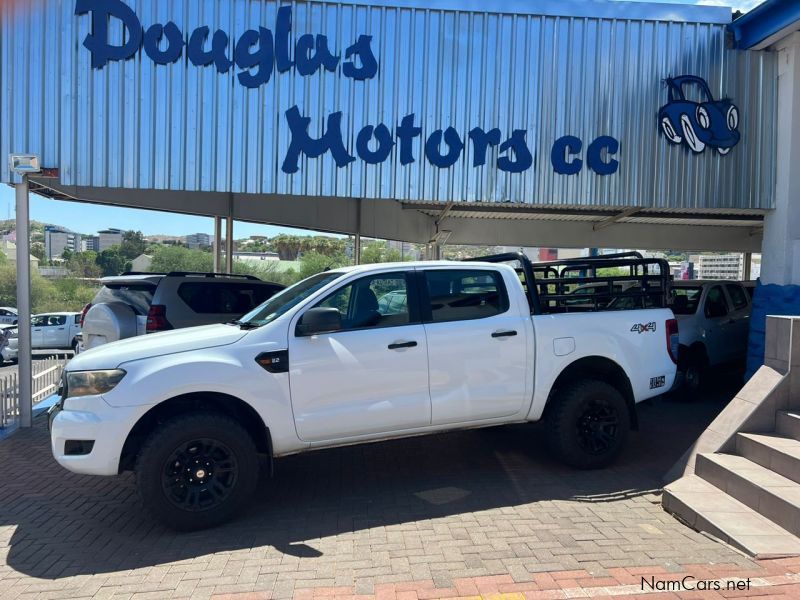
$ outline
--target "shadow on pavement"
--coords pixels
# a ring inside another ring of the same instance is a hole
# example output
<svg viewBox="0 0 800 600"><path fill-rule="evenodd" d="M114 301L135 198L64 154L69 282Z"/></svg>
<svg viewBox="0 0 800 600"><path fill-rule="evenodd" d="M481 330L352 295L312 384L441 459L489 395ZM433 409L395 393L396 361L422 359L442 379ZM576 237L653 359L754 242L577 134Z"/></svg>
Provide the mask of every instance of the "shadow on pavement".
<svg viewBox="0 0 800 600"><path fill-rule="evenodd" d="M287 555L311 558L322 554L310 540L392 524L408 524L412 529L418 521L497 508L560 500L593 504L627 499L659 491L661 477L740 387L738 378L725 376L705 397L690 401L681 393L668 394L639 406L640 431L632 433L628 448L614 468L586 473L566 468L550 459L541 442L539 425L504 426L321 451L278 460L274 479L262 482L256 500L237 521L218 528L190 534L176 534L153 522L140 506L130 474L107 478L80 476L63 470L52 460L43 418L32 430L21 431L1 443L0 527L11 536L0 543L9 546L6 563L21 573L51 580L77 574L105 573L178 561L222 551L270 546Z"/></svg>

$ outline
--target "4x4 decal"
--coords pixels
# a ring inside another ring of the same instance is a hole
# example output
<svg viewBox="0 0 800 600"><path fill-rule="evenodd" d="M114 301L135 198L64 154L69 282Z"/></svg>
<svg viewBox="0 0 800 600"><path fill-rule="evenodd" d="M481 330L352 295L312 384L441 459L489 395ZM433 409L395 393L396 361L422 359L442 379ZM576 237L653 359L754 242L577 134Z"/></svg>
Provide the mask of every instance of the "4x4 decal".
<svg viewBox="0 0 800 600"><path fill-rule="evenodd" d="M656 322L649 322L645 324L639 323L633 325L630 330L632 332L636 332L640 334L646 332L656 332Z"/></svg>

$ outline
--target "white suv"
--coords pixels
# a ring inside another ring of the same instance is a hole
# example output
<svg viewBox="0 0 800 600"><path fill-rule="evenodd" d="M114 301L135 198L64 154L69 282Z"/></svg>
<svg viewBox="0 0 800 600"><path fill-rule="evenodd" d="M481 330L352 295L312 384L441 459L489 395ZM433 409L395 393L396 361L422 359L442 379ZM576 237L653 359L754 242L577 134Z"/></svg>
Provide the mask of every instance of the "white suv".
<svg viewBox="0 0 800 600"><path fill-rule="evenodd" d="M149 333L224 322L236 319L267 300L285 287L279 284L263 281L253 276L203 273L173 272L168 274L150 273L130 273L119 276L106 277L101 280L102 286L91 303L84 308L81 351L97 347L106 343Z"/></svg>

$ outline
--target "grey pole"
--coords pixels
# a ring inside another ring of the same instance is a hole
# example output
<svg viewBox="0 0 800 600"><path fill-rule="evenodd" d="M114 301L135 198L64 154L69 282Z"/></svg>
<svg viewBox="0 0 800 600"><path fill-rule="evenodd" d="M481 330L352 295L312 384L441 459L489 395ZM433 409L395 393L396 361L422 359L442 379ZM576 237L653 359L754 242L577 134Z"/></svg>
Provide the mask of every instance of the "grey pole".
<svg viewBox="0 0 800 600"><path fill-rule="evenodd" d="M32 427L32 376L31 353L31 325L30 278L29 191L28 175L23 175L20 183L16 185L16 224L17 296L18 326L18 375L20 415L20 427Z"/></svg>
<svg viewBox="0 0 800 600"><path fill-rule="evenodd" d="M233 249L234 245L233 238L233 218L229 215L226 219L226 233L225 272L229 274L233 273Z"/></svg>
<svg viewBox="0 0 800 600"><path fill-rule="evenodd" d="M361 228L362 206L362 200L360 197L357 201L357 215L356 232L354 238L354 248L353 257L355 265L361 265Z"/></svg>
<svg viewBox="0 0 800 600"><path fill-rule="evenodd" d="M221 272L222 234L222 218L218 216L214 216L214 236L213 259L213 270L216 274Z"/></svg>
<svg viewBox="0 0 800 600"><path fill-rule="evenodd" d="M752 253L749 252L744 254L743 277L742 279L745 281L749 281L751 279L752 263Z"/></svg>

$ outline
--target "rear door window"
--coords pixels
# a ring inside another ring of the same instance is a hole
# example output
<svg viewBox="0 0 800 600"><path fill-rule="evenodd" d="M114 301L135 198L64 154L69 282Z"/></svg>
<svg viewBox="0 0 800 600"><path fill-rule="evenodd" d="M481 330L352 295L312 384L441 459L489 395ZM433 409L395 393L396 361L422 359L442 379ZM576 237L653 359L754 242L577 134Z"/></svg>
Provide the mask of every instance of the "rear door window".
<svg viewBox="0 0 800 600"><path fill-rule="evenodd" d="M747 296L742 286L735 284L727 284L726 287L735 311L746 308L748 304Z"/></svg>
<svg viewBox="0 0 800 600"><path fill-rule="evenodd" d="M718 318L726 316L729 311L729 307L721 286L719 285L714 285L709 291L705 303L705 316L709 318Z"/></svg>
<svg viewBox="0 0 800 600"><path fill-rule="evenodd" d="M151 284L105 284L98 292L92 302L93 305L104 303L117 302L123 303L131 307L137 315L147 315L152 302L155 286Z"/></svg>
<svg viewBox="0 0 800 600"><path fill-rule="evenodd" d="M508 297L500 273L496 271L460 269L446 270L424 270L429 300L429 314L425 319L434 322L441 322L487 318L507 311L509 307Z"/></svg>
<svg viewBox="0 0 800 600"><path fill-rule="evenodd" d="M248 283L227 282L223 283L193 282L188 282L179 284L178 295L189 307L194 312L200 314L222 314L234 316L241 316L263 303L275 294L280 288L268 285L255 285Z"/></svg>

